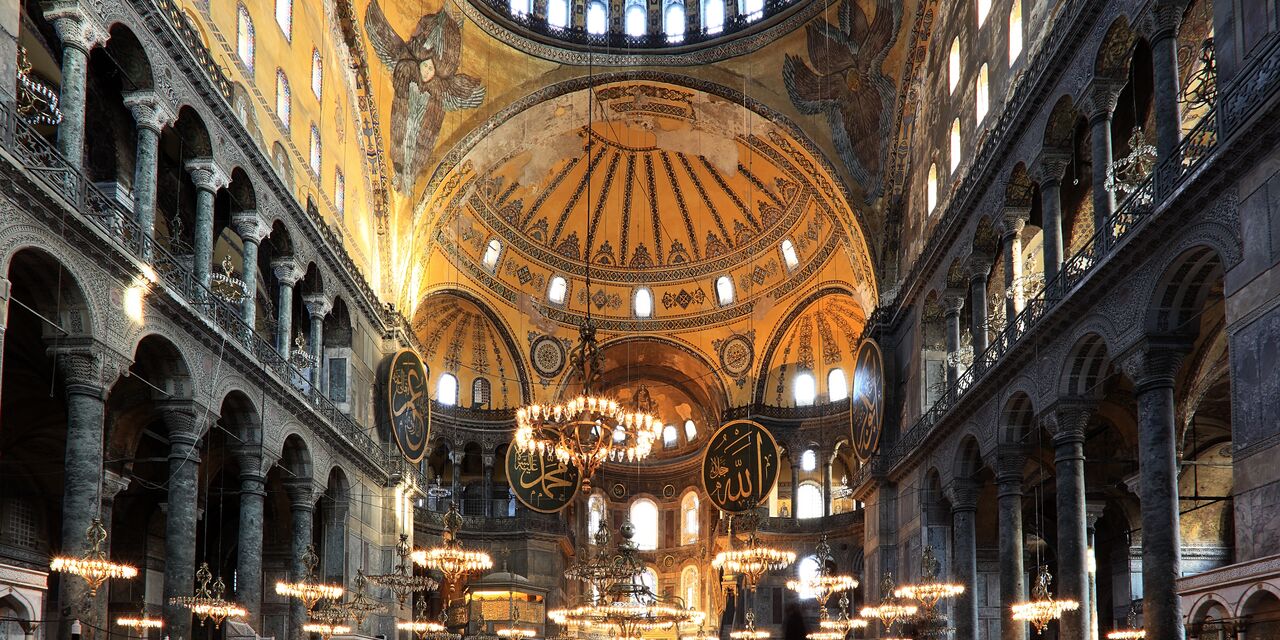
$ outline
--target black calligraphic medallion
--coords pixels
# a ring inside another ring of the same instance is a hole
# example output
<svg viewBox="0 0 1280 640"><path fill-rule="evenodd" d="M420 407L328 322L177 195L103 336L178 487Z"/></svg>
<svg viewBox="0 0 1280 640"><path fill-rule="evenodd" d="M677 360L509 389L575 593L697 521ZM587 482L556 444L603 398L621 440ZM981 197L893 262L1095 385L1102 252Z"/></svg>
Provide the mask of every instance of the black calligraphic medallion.
<svg viewBox="0 0 1280 640"><path fill-rule="evenodd" d="M766 500L779 476L779 447L770 432L758 423L748 420L734 420L720 427L711 437L704 453L702 478L704 487L713 504L724 512L739 513L751 510Z"/></svg>
<svg viewBox="0 0 1280 640"><path fill-rule="evenodd" d="M427 375L424 365L415 351L405 349L399 351L393 356L388 374L387 392L389 416L393 437L406 459L414 464L418 462L425 456L430 433L430 405L427 384Z"/></svg>
<svg viewBox="0 0 1280 640"><path fill-rule="evenodd" d="M552 452L523 451L513 443L508 448L505 464L510 487L519 501L534 512L553 513L561 511L570 504L581 487L581 474L576 466L559 460Z"/></svg>
<svg viewBox="0 0 1280 640"><path fill-rule="evenodd" d="M864 341L859 350L855 367L852 393L850 397L850 417L851 439L854 451L859 460L866 463L877 450L882 430L884 406L883 389L883 365L881 353L875 342L869 339Z"/></svg>

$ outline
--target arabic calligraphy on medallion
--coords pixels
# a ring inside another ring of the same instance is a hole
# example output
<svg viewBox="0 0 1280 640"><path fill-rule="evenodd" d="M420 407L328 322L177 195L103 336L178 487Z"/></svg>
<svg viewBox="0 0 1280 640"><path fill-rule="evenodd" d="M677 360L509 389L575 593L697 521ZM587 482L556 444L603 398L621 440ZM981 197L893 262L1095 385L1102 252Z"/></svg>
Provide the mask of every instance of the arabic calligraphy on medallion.
<svg viewBox="0 0 1280 640"><path fill-rule="evenodd" d="M387 390L389 418L394 439L407 460L413 463L419 462L425 456L430 433L430 406L425 367L415 351L405 349L399 351L393 356L388 374Z"/></svg>
<svg viewBox="0 0 1280 640"><path fill-rule="evenodd" d="M735 420L725 424L713 434L704 453L702 472L703 486L713 504L723 511L734 513L749 511L763 502L772 490L779 473L779 447L770 432L758 423L748 420Z"/></svg>
<svg viewBox="0 0 1280 640"><path fill-rule="evenodd" d="M851 439L854 451L859 460L866 463L877 450L882 430L884 405L883 392L883 365L881 352L873 340L865 340L859 350L854 373L853 389L850 398L850 417Z"/></svg>
<svg viewBox="0 0 1280 640"><path fill-rule="evenodd" d="M542 513L552 513L560 511L569 505L580 489L581 477L578 467L560 460L551 452L523 451L514 444L508 447L505 464L509 483L513 493L520 502L530 509Z"/></svg>

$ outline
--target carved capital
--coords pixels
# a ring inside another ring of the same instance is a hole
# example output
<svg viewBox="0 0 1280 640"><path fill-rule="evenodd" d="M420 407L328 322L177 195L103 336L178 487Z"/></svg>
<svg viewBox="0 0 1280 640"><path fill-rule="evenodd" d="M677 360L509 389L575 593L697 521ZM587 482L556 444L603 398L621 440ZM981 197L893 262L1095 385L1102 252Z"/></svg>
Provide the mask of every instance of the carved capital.
<svg viewBox="0 0 1280 640"><path fill-rule="evenodd" d="M1096 77L1086 89L1079 109L1088 116L1091 122L1100 119L1110 117L1116 109L1118 97L1125 83L1108 78Z"/></svg>
<svg viewBox="0 0 1280 640"><path fill-rule="evenodd" d="M948 288L943 292L942 301L945 314L958 314L963 309L967 296L965 290Z"/></svg>
<svg viewBox="0 0 1280 640"><path fill-rule="evenodd" d="M482 456L483 466L487 469L492 469L495 463L496 456L492 454L487 454Z"/></svg>
<svg viewBox="0 0 1280 640"><path fill-rule="evenodd" d="M1008 239L1013 236L1021 234L1030 217L1030 207L1019 207L1005 206L1002 219L1002 230L1004 238Z"/></svg>
<svg viewBox="0 0 1280 640"><path fill-rule="evenodd" d="M180 441L188 441L193 444L198 440L201 430L201 419L204 413L194 402L176 400L160 403L158 409L168 430L171 443L176 444Z"/></svg>
<svg viewBox="0 0 1280 640"><path fill-rule="evenodd" d="M86 54L94 48L105 43L108 38L108 31L94 19L90 13L75 0L56 0L43 3L44 16L55 28L64 46L78 50Z"/></svg>
<svg viewBox="0 0 1280 640"><path fill-rule="evenodd" d="M102 486L102 500L105 502L113 501L117 495L128 487L131 482L132 477L119 474L109 470L105 470L103 475Z"/></svg>
<svg viewBox="0 0 1280 640"><path fill-rule="evenodd" d="M1118 359L1121 368L1134 383L1136 392L1140 393L1150 388L1163 387L1172 387L1176 376L1191 346L1187 340L1179 338L1153 337L1148 336L1126 351Z"/></svg>
<svg viewBox="0 0 1280 640"><path fill-rule="evenodd" d="M1071 157L1069 153L1062 151L1046 149L1039 156L1034 163L1033 173L1036 179L1043 184L1060 182L1065 174L1066 168L1070 165Z"/></svg>
<svg viewBox="0 0 1280 640"><path fill-rule="evenodd" d="M290 500L290 509L295 513L314 511L314 497L315 491L309 479L304 478L296 479L286 480L284 484Z"/></svg>
<svg viewBox="0 0 1280 640"><path fill-rule="evenodd" d="M138 127L152 131L158 134L177 119L176 111L164 102L154 90L144 89L125 93L123 97L124 104L131 112Z"/></svg>
<svg viewBox="0 0 1280 640"><path fill-rule="evenodd" d="M100 346L92 344L80 344L75 346L62 345L57 348L50 348L49 353L55 360L69 391L74 388L77 392L95 395L105 398L105 390L109 389L122 374L127 372L129 363L115 357Z"/></svg>
<svg viewBox="0 0 1280 640"><path fill-rule="evenodd" d="M1082 443L1085 438L1086 429L1095 409L1095 404L1078 398L1061 399L1046 411L1042 418L1045 428L1052 436L1055 445Z"/></svg>
<svg viewBox="0 0 1280 640"><path fill-rule="evenodd" d="M311 293L303 296L303 303L309 314L313 318L323 318L328 315L332 308L332 302L321 293Z"/></svg>
<svg viewBox="0 0 1280 640"><path fill-rule="evenodd" d="M258 243L270 233L270 227L266 222L256 211L247 210L234 213L231 217L231 226L244 242Z"/></svg>
<svg viewBox="0 0 1280 640"><path fill-rule="evenodd" d="M190 174L193 182L197 188L211 193L227 186L230 180L228 174L224 171L210 158L197 158L187 162L185 167Z"/></svg>
<svg viewBox="0 0 1280 640"><path fill-rule="evenodd" d="M306 274L293 257L283 257L271 261L272 272L281 283L293 286Z"/></svg>
<svg viewBox="0 0 1280 640"><path fill-rule="evenodd" d="M985 283L989 277L993 264L993 260L990 256L984 255L972 254L967 261L966 266L970 280Z"/></svg>
<svg viewBox="0 0 1280 640"><path fill-rule="evenodd" d="M463 461L464 455L463 451L451 451L449 454L449 459L453 465L461 465Z"/></svg>
<svg viewBox="0 0 1280 640"><path fill-rule="evenodd" d="M964 478L954 480L948 490L953 512L976 511L978 498L978 487L972 480Z"/></svg>
<svg viewBox="0 0 1280 640"><path fill-rule="evenodd" d="M1182 3L1168 0L1158 0L1151 4L1145 22L1150 34L1150 39L1154 42L1162 39L1176 37L1184 14L1184 9Z"/></svg>
<svg viewBox="0 0 1280 640"><path fill-rule="evenodd" d="M1106 505L1105 501L1093 500L1087 500L1086 505L1086 526L1088 530L1093 531L1096 529L1096 525L1103 515Z"/></svg>
<svg viewBox="0 0 1280 640"><path fill-rule="evenodd" d="M1020 493L1027 456L1026 447L1022 445L1005 444L998 446L997 450L995 474L997 483L1002 487L1010 484L1015 485Z"/></svg>

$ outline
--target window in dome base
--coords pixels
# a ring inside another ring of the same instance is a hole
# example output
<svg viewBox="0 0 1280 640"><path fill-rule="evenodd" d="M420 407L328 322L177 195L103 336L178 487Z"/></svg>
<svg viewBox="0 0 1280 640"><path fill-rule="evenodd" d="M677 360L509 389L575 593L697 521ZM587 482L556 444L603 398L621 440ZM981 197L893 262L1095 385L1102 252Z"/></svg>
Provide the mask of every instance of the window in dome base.
<svg viewBox="0 0 1280 640"><path fill-rule="evenodd" d="M559 305L564 304L567 293L567 281L562 276L555 276L551 279L548 291L548 301L553 304Z"/></svg>
<svg viewBox="0 0 1280 640"><path fill-rule="evenodd" d="M732 279L728 275L718 277L715 284L717 299L721 306L726 306L734 302L734 288Z"/></svg>
<svg viewBox="0 0 1280 640"><path fill-rule="evenodd" d="M816 397L816 386L814 378L812 374L805 372L796 376L794 383L794 397L796 406L812 406Z"/></svg>
<svg viewBox="0 0 1280 640"><path fill-rule="evenodd" d="M828 394L830 402L836 402L848 398L848 390L846 377L844 372L841 368L837 368L830 371L828 375Z"/></svg>
<svg viewBox="0 0 1280 640"><path fill-rule="evenodd" d="M458 379L452 374L443 372L437 384L437 402L442 405L449 406L457 405L458 393Z"/></svg>
<svg viewBox="0 0 1280 640"><path fill-rule="evenodd" d="M597 1L589 3L586 14L586 28L589 33L599 35L605 34L607 30L608 13L607 6L604 2Z"/></svg>
<svg viewBox="0 0 1280 640"><path fill-rule="evenodd" d="M648 318L652 317L653 311L653 296L651 291L645 287L637 288L634 295L633 304L635 317L640 318Z"/></svg>

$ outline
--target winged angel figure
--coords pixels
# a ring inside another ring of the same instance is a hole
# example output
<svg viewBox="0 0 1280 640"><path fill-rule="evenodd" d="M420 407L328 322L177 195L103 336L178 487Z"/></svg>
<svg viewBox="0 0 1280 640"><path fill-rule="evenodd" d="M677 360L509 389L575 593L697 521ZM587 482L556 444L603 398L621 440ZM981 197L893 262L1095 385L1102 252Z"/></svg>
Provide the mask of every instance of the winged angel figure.
<svg viewBox="0 0 1280 640"><path fill-rule="evenodd" d="M838 9L839 27L823 19L812 20L806 27L809 65L798 56L787 54L783 67L783 79L793 104L804 114L826 114L836 149L854 177L870 192L868 197L877 197L881 188L881 166L890 143L891 113L895 99L895 87L881 69L901 22L902 3L889 0L876 0L874 19L869 17L856 0L844 0Z"/></svg>
<svg viewBox="0 0 1280 640"><path fill-rule="evenodd" d="M434 148L445 112L476 108L482 104L486 90L479 78L458 72L461 55L461 21L445 9L422 16L408 40L401 38L389 23L377 1L372 0L365 16L365 29L375 54L391 72L394 92L390 120L391 152L397 190L408 194Z"/></svg>

